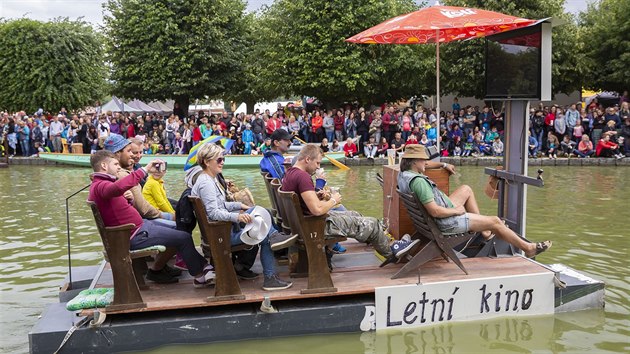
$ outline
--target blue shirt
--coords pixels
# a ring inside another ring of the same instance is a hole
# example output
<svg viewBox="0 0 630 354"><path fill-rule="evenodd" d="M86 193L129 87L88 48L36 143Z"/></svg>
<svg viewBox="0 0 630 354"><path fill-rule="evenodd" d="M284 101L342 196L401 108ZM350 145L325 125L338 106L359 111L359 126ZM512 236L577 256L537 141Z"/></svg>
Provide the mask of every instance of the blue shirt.
<svg viewBox="0 0 630 354"><path fill-rule="evenodd" d="M261 159L260 166L262 172L268 172L273 178L277 178L282 179L285 174L285 169L283 165L285 160L283 156L278 152L272 150L268 150L264 152L264 157ZM275 160L275 162L271 160Z"/></svg>

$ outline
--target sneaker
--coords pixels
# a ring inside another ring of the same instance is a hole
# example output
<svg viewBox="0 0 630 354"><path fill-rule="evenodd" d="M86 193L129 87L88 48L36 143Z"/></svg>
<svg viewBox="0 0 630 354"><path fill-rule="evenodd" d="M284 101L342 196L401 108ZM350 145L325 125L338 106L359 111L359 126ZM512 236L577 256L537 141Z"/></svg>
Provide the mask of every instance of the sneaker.
<svg viewBox="0 0 630 354"><path fill-rule="evenodd" d="M332 252L336 254L341 254L346 252L347 250L346 248L341 245L341 244L337 242L332 249Z"/></svg>
<svg viewBox="0 0 630 354"><path fill-rule="evenodd" d="M174 277L177 277L181 275L182 271L182 270L176 268L170 267L168 264L164 267L163 271Z"/></svg>
<svg viewBox="0 0 630 354"><path fill-rule="evenodd" d="M202 288L214 285L214 281L216 276L214 271L204 270L204 274L202 279L198 280L197 279L193 279L193 286L196 288Z"/></svg>
<svg viewBox="0 0 630 354"><path fill-rule="evenodd" d="M260 274L254 272L249 269L243 268L240 269L235 271L237 275L240 279L245 280L251 280L257 278Z"/></svg>
<svg viewBox="0 0 630 354"><path fill-rule="evenodd" d="M169 274L165 269L166 267L159 271L155 271L151 269L148 270L146 275L146 279L152 281L156 283L163 284L175 283L178 282L178 279Z"/></svg>
<svg viewBox="0 0 630 354"><path fill-rule="evenodd" d="M266 291L270 291L281 290L290 288L293 284L292 282L288 282L281 279L276 275L275 274L273 275L264 277L264 281L262 289Z"/></svg>
<svg viewBox="0 0 630 354"><path fill-rule="evenodd" d="M410 251L419 241L418 239L414 240L410 240L409 238L405 239L402 239L394 242L391 246L392 253L394 254L396 258L400 258Z"/></svg>
<svg viewBox="0 0 630 354"><path fill-rule="evenodd" d="M188 270L187 266L184 260L178 256L177 255L176 261L174 265L174 267L181 271L181 270L186 271Z"/></svg>
<svg viewBox="0 0 630 354"><path fill-rule="evenodd" d="M270 237L270 242L272 251L275 251L286 248L294 244L298 236L297 234L286 234L282 232L276 231Z"/></svg>

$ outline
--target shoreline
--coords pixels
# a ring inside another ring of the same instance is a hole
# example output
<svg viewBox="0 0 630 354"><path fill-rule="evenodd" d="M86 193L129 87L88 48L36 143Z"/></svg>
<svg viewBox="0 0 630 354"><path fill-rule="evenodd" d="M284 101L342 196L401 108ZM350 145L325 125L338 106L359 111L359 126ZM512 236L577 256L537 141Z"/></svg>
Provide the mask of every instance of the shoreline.
<svg viewBox="0 0 630 354"><path fill-rule="evenodd" d="M576 157L568 158L567 157L554 159L544 158L528 158L528 166L630 166L630 158L627 157L622 159L610 158L582 158ZM443 157L439 160L456 166L497 166L502 165L503 157ZM9 166L14 165L53 166L69 166L69 165L47 160L37 157L14 157L9 160ZM377 158L372 160L365 158L352 159L350 158L345 158L341 161L348 166L379 166L386 165L388 160L385 158Z"/></svg>

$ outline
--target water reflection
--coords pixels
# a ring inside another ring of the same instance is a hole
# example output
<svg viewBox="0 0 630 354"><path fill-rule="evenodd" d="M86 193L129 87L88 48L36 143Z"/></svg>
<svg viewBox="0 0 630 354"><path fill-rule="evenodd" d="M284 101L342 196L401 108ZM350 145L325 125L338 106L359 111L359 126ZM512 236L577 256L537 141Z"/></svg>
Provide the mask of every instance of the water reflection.
<svg viewBox="0 0 630 354"><path fill-rule="evenodd" d="M610 167L545 167L545 188L528 188L527 234L533 239L554 239L554 247L539 258L542 263L563 263L606 282L606 309L604 313L566 314L567 319L579 319L573 324L562 315L542 319L528 318L532 333L529 342L523 339L529 331L521 319L515 322L501 320L483 323L463 324L383 335L367 334L378 353L386 353L389 347L400 353L415 347L428 353L457 352L519 352L523 350L562 352L588 351L595 352L630 352L628 341L630 324L630 274L627 201L630 194L630 169ZM25 354L28 350L28 332L47 303L56 301L58 288L67 272L66 239L64 198L88 183L89 168L56 168L33 166L12 166L7 169L0 169L0 316L0 352ZM170 348L170 352L184 351L239 353L294 353L297 348L306 353L363 353L367 349L360 334L299 337L220 344L208 346ZM328 172L329 185L341 187L345 206L371 216L382 217L382 194L377 186L375 177L380 168L359 167L346 173L333 170ZM83 192L70 201L71 237L73 266L96 265L102 258L100 240L85 201L87 193ZM259 205L270 205L258 172L254 170L231 169L226 165L225 174L239 185L249 187ZM451 181L452 188L465 182L481 193L486 177L480 167L460 167ZM170 170L165 177L165 186L170 196L178 196L183 190L183 171ZM496 213L496 202L482 196L478 199L483 213ZM604 325L584 326L586 322L596 322L605 315Z"/></svg>

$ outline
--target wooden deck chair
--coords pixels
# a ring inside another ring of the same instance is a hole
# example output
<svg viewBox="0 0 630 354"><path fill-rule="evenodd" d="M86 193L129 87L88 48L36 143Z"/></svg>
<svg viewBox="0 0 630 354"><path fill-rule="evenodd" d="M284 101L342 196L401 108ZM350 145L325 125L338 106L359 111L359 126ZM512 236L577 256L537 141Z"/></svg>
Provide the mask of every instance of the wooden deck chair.
<svg viewBox="0 0 630 354"><path fill-rule="evenodd" d="M303 245L298 260L304 263L307 260L308 285L307 288L300 291L304 294L330 292L336 292L330 273L326 257L325 250L326 242L324 234L327 215L315 216L306 216L304 215L297 195L293 192L285 192L276 187L278 198L278 202L282 205L281 209L290 225L291 231L299 235L299 242ZM272 185L279 185L277 179Z"/></svg>
<svg viewBox="0 0 630 354"><path fill-rule="evenodd" d="M468 241L477 235L474 233L465 233L445 236L439 229L433 217L429 215L425 208L415 195L403 193L397 190L400 198L405 206L417 232L415 233L429 240L411 260L392 277L392 279L402 278L425 263L441 255L446 261L452 260L464 273L469 274L455 253L452 247Z"/></svg>
<svg viewBox="0 0 630 354"><path fill-rule="evenodd" d="M202 240L209 246L215 273L215 293L213 297L208 297L208 301L243 300L245 297L242 293L232 261L232 252L237 250L244 249L248 245L231 246L231 234L232 222L222 221L209 222L205 208L201 199L194 196L189 196L200 230Z"/></svg>
<svg viewBox="0 0 630 354"><path fill-rule="evenodd" d="M112 304L105 309L115 311L142 308L146 307L139 290L148 288L144 281L144 274L148 268L147 267L145 257L151 255L155 255L160 252L154 249L146 251L141 250L130 253L130 240L131 232L134 228L134 224L127 224L114 227L105 227L102 217L95 203L91 201L86 201L92 211L95 222L105 250L104 254L106 259L111 265L114 287L114 298Z"/></svg>
<svg viewBox="0 0 630 354"><path fill-rule="evenodd" d="M277 199L277 195L275 194L271 185L271 181L274 179L269 173L261 172L262 175L265 182L266 189L273 209L272 213L274 214L276 221L276 225L280 226L285 233L290 233L290 229L289 225L285 222L283 222L283 218L281 213L279 211L279 207L280 209L279 203Z"/></svg>

